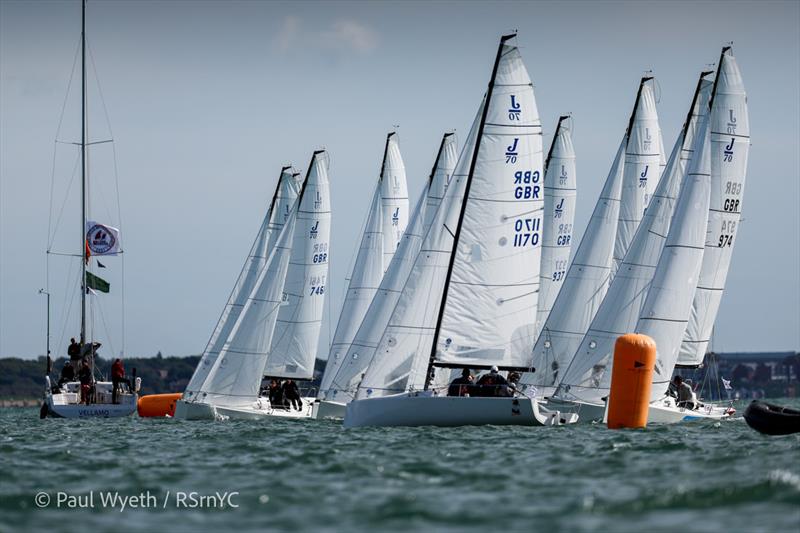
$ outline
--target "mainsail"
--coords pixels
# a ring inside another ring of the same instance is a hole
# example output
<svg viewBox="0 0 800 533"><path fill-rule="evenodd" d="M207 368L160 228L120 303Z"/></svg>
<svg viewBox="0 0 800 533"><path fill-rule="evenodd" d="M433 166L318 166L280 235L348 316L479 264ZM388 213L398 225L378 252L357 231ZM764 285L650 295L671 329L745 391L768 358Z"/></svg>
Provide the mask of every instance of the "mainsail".
<svg viewBox="0 0 800 533"><path fill-rule="evenodd" d="M353 399L362 375L371 362L379 341L388 324L401 292L419 252L423 238L427 233L433 218L428 216L431 211L435 215L453 172L457 157L457 143L453 133L446 133L443 138L431 174L413 212L410 224L404 233L403 238L351 344L345 352L335 354L334 358L329 359L320 389L320 396L326 399L347 402Z"/></svg>
<svg viewBox="0 0 800 533"><path fill-rule="evenodd" d="M300 185L299 174L294 172L290 166L282 167L278 183L268 209L240 273L196 369L186 389L187 396L198 391L207 377L254 287L259 276L265 266L298 195Z"/></svg>
<svg viewBox="0 0 800 533"><path fill-rule="evenodd" d="M747 99L740 71L730 47L724 47L720 58L711 114L711 200L703 264L689 319L677 363L683 366L696 366L701 363L705 355L719 308L733 251L735 237L740 220L750 141Z"/></svg>
<svg viewBox="0 0 800 533"><path fill-rule="evenodd" d="M399 146L397 133L393 132L387 135L383 162L381 170L381 188L383 227L383 270L387 269L396 251L408 223L409 211L408 193L405 169Z"/></svg>
<svg viewBox="0 0 800 533"><path fill-rule="evenodd" d="M610 383L610 364L616 340L619 336L634 330L666 240L679 192L687 172L699 119L707 113L712 81L706 78L712 73L702 72L686 120L672 151L665 170L642 221L601 305L561 381L562 392L579 399L597 401L607 394Z"/></svg>
<svg viewBox="0 0 800 533"><path fill-rule="evenodd" d="M654 77L642 77L635 105L628 128L628 140L626 145L620 211L614 250L613 276L626 253L658 182L660 175L662 155L661 150L662 142L656 107L656 101L654 89Z"/></svg>
<svg viewBox="0 0 800 533"><path fill-rule="evenodd" d="M554 302L566 276L572 243L576 196L576 178L575 153L569 128L563 124L570 116L561 116L559 120L545 164L544 189L544 220L542 234L542 250L536 332L537 337L552 308Z"/></svg>
<svg viewBox="0 0 800 533"><path fill-rule="evenodd" d="M304 193L299 203L297 221L292 246L290 263L274 334L264 372L268 376L302 379L312 379L321 326L328 272L330 224L330 205L327 154L323 151L315 151L312 157L307 174Z"/></svg>

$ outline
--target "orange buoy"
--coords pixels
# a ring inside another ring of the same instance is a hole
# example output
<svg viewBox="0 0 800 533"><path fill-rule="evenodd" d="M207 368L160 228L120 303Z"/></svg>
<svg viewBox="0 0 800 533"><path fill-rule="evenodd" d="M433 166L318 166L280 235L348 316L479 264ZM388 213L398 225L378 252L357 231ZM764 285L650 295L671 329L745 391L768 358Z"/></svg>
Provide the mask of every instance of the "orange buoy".
<svg viewBox="0 0 800 533"><path fill-rule="evenodd" d="M174 416L176 403L182 396L182 393L170 393L166 394L160 394L148 395L140 397L137 404L137 410L140 417L155 417Z"/></svg>
<svg viewBox="0 0 800 533"><path fill-rule="evenodd" d="M656 345L654 340L648 336L640 334L626 334L618 338L615 344L608 409L607 427L611 429L626 428L646 428L648 415L653 372L656 360Z"/></svg>

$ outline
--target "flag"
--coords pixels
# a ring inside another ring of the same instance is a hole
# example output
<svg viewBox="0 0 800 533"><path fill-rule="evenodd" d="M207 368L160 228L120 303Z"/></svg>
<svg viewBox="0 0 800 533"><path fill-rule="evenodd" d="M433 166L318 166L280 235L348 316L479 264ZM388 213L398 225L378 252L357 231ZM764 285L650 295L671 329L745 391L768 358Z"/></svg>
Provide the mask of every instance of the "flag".
<svg viewBox="0 0 800 533"><path fill-rule="evenodd" d="M87 290L93 289L105 293L109 293L110 288L110 284L106 281L99 277L87 271L86 274L86 284Z"/></svg>
<svg viewBox="0 0 800 533"><path fill-rule="evenodd" d="M89 247L88 238L86 241L85 239L85 244L84 263L88 265L90 257L92 256L91 251Z"/></svg>
<svg viewBox="0 0 800 533"><path fill-rule="evenodd" d="M92 221L86 221L86 240L87 252L86 250L87 260L90 255L117 255L120 251L119 229Z"/></svg>
<svg viewBox="0 0 800 533"><path fill-rule="evenodd" d="M731 381L729 380L723 379L725 378L720 377L721 380L724 388L726 391L731 390L732 390L731 383Z"/></svg>
<svg viewBox="0 0 800 533"><path fill-rule="evenodd" d="M105 268L107 267L98 260L97 263L98 267L101 268Z"/></svg>

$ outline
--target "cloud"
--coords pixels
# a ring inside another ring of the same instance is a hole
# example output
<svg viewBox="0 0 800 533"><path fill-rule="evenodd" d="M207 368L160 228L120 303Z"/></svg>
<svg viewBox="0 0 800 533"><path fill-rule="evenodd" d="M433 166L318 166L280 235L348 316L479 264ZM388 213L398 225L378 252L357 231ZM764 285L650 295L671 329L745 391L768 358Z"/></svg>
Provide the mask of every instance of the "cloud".
<svg viewBox="0 0 800 533"><path fill-rule="evenodd" d="M369 52L377 46L378 42L378 36L376 32L357 21L352 19L338 19L332 23L331 29L323 33L323 37L328 43L343 49L347 49L363 53Z"/></svg>
<svg viewBox="0 0 800 533"><path fill-rule="evenodd" d="M290 15L286 16L280 29L273 38L273 43L278 50L286 52L297 40L300 35L300 18Z"/></svg>

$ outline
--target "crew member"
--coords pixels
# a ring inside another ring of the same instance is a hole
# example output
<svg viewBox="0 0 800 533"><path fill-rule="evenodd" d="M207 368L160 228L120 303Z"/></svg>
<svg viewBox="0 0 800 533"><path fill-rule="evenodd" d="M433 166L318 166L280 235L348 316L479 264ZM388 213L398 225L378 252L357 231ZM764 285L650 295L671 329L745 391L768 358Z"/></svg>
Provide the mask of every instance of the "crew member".
<svg viewBox="0 0 800 533"><path fill-rule="evenodd" d="M59 387L63 386L64 384L75 380L75 370L70 361L68 359L64 365L61 371L60 376L58 383Z"/></svg>
<svg viewBox="0 0 800 533"><path fill-rule="evenodd" d="M68 347L67 353L71 361L72 360L76 360L81 358L81 349L80 345L76 342L75 338L71 338L70 343Z"/></svg>
<svg viewBox="0 0 800 533"><path fill-rule="evenodd" d="M81 385L81 402L87 405L90 403L91 390L93 383L93 378L91 369L87 361L83 361L78 373L78 377Z"/></svg>
<svg viewBox="0 0 800 533"><path fill-rule="evenodd" d="M465 367L462 371L461 376L452 381L448 389L448 396L470 396L473 385L474 379L469 369Z"/></svg>
<svg viewBox="0 0 800 533"><path fill-rule="evenodd" d="M124 366L120 358L117 358L112 365L112 369L111 373L112 377L112 403L117 404L119 386L123 383L126 383L129 393L132 389L130 380L125 377L125 371Z"/></svg>
<svg viewBox="0 0 800 533"><path fill-rule="evenodd" d="M682 377L680 375L676 375L673 379L673 384L676 391L677 397L676 405L679 407L683 407L692 410L696 407L694 400L694 395L691 387L688 383L684 382Z"/></svg>
<svg viewBox="0 0 800 533"><path fill-rule="evenodd" d="M294 408L299 411L302 410L302 404L299 390L296 383L292 379L288 379L283 383L282 390L283 396L286 407L290 409Z"/></svg>
<svg viewBox="0 0 800 533"><path fill-rule="evenodd" d="M489 397L503 397L512 396L508 386L508 382L503 376L499 374L499 370L497 366L492 366L489 373L483 375L477 382L476 391L478 396Z"/></svg>

